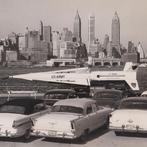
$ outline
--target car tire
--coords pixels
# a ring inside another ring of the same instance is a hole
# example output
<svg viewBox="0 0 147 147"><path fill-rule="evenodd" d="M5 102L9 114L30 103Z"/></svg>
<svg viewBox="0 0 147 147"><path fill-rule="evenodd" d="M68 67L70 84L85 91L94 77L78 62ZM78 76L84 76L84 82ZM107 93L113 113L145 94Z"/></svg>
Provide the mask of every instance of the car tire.
<svg viewBox="0 0 147 147"><path fill-rule="evenodd" d="M88 128L87 131L86 129L80 137L80 141L85 142L87 141L88 137L88 131L89 133Z"/></svg>
<svg viewBox="0 0 147 147"><path fill-rule="evenodd" d="M122 132L115 131L115 135L117 136L121 136Z"/></svg>
<svg viewBox="0 0 147 147"><path fill-rule="evenodd" d="M109 129L109 117L108 117L104 125L104 128Z"/></svg>
<svg viewBox="0 0 147 147"><path fill-rule="evenodd" d="M27 129L23 137L24 139L25 140L31 139L30 138L31 129Z"/></svg>

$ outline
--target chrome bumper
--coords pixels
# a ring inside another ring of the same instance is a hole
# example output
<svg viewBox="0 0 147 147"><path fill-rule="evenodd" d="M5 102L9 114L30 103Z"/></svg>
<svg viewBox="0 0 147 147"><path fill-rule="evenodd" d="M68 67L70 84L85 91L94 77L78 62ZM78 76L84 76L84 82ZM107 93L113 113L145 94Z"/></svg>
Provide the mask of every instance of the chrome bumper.
<svg viewBox="0 0 147 147"><path fill-rule="evenodd" d="M58 138L73 139L77 138L78 137L71 133L60 132L51 130L34 130L31 132L31 136L38 136L45 137Z"/></svg>
<svg viewBox="0 0 147 147"><path fill-rule="evenodd" d="M16 133L12 133L12 132L5 130L7 131L2 131L4 132L0 131L0 137L8 137L13 138L21 136L20 135Z"/></svg>
<svg viewBox="0 0 147 147"><path fill-rule="evenodd" d="M109 130L115 131L118 132L122 132L135 133L147 133L147 129L143 129L138 127L130 128L123 127L109 126Z"/></svg>

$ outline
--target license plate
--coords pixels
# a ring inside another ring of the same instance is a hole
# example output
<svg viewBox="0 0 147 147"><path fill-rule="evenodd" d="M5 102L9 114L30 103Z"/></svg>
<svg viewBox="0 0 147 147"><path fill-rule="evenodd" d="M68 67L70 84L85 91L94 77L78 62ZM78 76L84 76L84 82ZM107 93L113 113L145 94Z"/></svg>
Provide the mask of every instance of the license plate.
<svg viewBox="0 0 147 147"><path fill-rule="evenodd" d="M48 135L51 136L56 136L56 131L54 131L50 130L49 132L48 130Z"/></svg>
<svg viewBox="0 0 147 147"><path fill-rule="evenodd" d="M129 129L134 129L136 127L133 125L128 124L127 126L126 124L126 128Z"/></svg>

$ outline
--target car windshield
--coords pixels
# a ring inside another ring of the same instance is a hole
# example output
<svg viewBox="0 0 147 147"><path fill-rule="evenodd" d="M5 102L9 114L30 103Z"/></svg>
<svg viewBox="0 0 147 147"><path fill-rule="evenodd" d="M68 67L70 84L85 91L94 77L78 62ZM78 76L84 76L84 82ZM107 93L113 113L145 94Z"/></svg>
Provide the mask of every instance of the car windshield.
<svg viewBox="0 0 147 147"><path fill-rule="evenodd" d="M10 113L23 114L25 113L25 107L21 106L9 105L4 105L0 107L0 113Z"/></svg>
<svg viewBox="0 0 147 147"><path fill-rule="evenodd" d="M122 109L146 109L147 111L147 102L144 102L140 101L142 102L137 101L136 103L136 101L124 102L126 101L122 102L119 108Z"/></svg>
<svg viewBox="0 0 147 147"><path fill-rule="evenodd" d="M97 92L94 97L95 98L109 98L120 99L121 97L120 93L114 92L107 92L103 91L105 92Z"/></svg>
<svg viewBox="0 0 147 147"><path fill-rule="evenodd" d="M65 93L59 94L61 93L58 93L54 94L49 94L44 97L47 99L61 99L72 98L76 98L76 95L74 94Z"/></svg>
<svg viewBox="0 0 147 147"><path fill-rule="evenodd" d="M83 109L79 107L69 106L59 105L55 105L57 106L53 106L52 112L65 112L74 113L83 114Z"/></svg>

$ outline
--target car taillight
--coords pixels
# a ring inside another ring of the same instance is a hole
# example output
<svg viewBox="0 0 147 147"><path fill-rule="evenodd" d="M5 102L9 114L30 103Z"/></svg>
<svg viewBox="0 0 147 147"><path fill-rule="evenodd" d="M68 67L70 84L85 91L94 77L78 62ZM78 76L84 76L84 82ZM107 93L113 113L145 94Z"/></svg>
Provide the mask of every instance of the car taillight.
<svg viewBox="0 0 147 147"><path fill-rule="evenodd" d="M12 127L15 128L16 126L15 121L13 121Z"/></svg>
<svg viewBox="0 0 147 147"><path fill-rule="evenodd" d="M71 121L71 128L74 129L75 129L75 125L74 121Z"/></svg>

